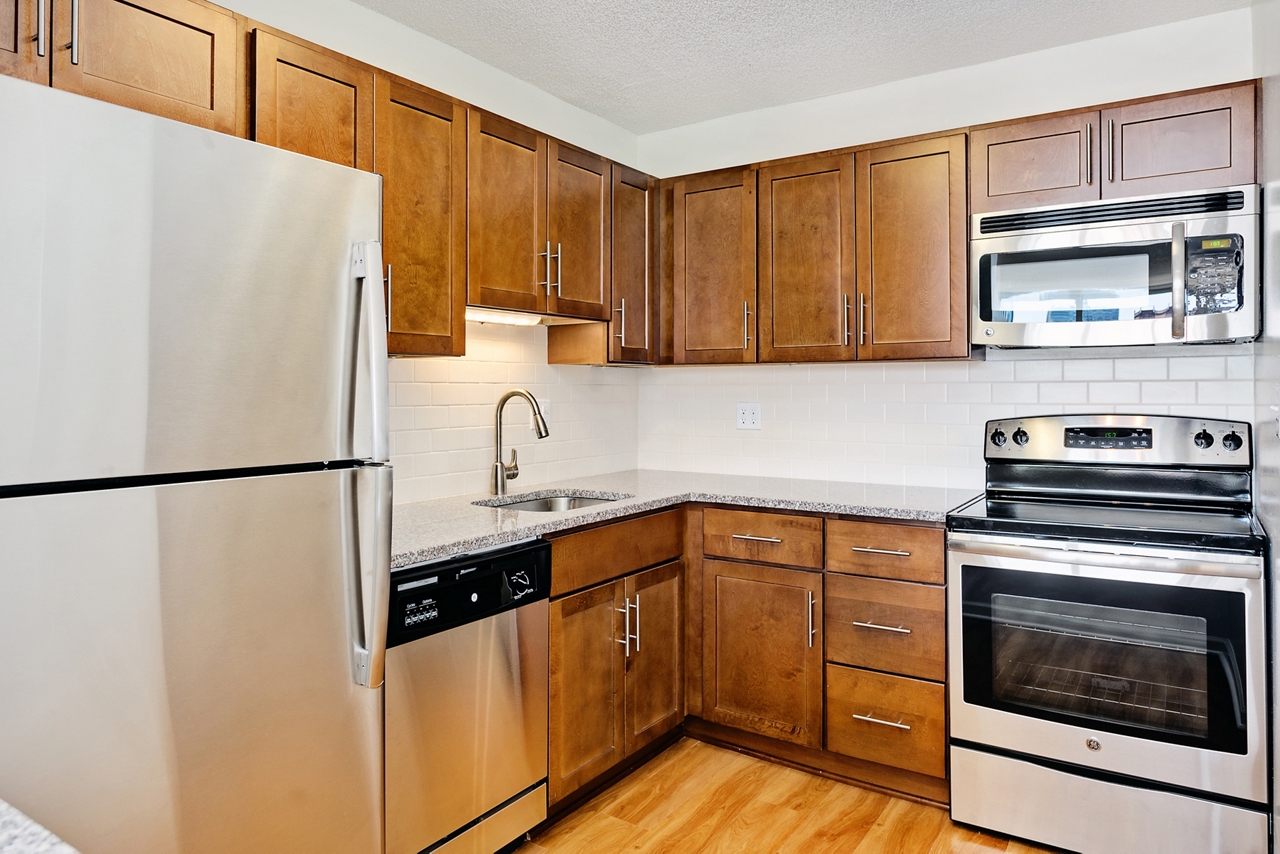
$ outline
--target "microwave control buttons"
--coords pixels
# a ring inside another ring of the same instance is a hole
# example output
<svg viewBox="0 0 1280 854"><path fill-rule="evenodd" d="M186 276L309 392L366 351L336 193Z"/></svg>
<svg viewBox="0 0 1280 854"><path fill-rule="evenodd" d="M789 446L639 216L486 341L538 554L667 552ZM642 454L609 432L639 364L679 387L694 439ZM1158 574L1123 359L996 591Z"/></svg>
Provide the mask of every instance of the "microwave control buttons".
<svg viewBox="0 0 1280 854"><path fill-rule="evenodd" d="M990 438L991 443L997 447L1002 447L1006 444L1007 438L1005 433L1001 430L997 428L991 435Z"/></svg>
<svg viewBox="0 0 1280 854"><path fill-rule="evenodd" d="M1238 451L1243 445L1243 441L1241 437L1233 431L1223 436L1221 441L1224 449L1230 452Z"/></svg>
<svg viewBox="0 0 1280 854"><path fill-rule="evenodd" d="M1204 449L1210 448L1214 443L1213 435L1205 430L1202 430L1194 436L1194 441L1197 447Z"/></svg>
<svg viewBox="0 0 1280 854"><path fill-rule="evenodd" d="M1015 444L1019 446L1025 446L1029 441L1029 436L1022 428L1018 428L1013 434L1012 438Z"/></svg>

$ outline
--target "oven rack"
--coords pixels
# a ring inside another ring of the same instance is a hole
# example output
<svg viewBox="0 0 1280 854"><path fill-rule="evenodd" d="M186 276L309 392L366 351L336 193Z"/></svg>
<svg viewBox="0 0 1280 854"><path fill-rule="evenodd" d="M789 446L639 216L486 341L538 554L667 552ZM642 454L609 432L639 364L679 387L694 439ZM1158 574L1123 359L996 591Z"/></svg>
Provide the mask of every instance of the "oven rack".
<svg viewBox="0 0 1280 854"><path fill-rule="evenodd" d="M1203 734L1208 730L1208 691L1069 668L1008 660L995 677L995 695L1001 699L1051 710L1103 718L1120 722L1184 733Z"/></svg>

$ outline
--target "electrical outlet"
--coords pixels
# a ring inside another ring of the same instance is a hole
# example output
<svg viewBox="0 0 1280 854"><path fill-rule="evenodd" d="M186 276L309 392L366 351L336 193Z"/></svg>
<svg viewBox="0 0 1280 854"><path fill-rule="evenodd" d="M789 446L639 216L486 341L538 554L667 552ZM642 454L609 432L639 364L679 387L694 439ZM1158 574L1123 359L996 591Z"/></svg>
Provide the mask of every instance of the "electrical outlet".
<svg viewBox="0 0 1280 854"><path fill-rule="evenodd" d="M761 404L757 402L738 402L737 407L737 417L736 430L761 430Z"/></svg>

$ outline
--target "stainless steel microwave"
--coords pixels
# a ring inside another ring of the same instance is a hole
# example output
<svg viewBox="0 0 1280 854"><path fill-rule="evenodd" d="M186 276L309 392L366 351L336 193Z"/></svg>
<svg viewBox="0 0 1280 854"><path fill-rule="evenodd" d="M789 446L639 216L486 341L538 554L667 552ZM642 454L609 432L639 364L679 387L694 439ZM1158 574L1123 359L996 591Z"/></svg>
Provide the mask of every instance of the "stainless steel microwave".
<svg viewBox="0 0 1280 854"><path fill-rule="evenodd" d="M1004 347L1066 347L1245 341L1258 336L1260 317L1259 218L1260 188L1254 184L1198 193L1154 196L973 215L970 249L971 339L974 344Z"/></svg>

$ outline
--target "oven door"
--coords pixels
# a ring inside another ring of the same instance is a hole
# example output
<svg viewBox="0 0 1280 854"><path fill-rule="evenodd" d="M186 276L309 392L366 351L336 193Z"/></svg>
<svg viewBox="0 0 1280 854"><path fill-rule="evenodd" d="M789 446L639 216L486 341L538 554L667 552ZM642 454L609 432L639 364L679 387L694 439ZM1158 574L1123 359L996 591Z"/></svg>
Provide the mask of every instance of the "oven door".
<svg viewBox="0 0 1280 854"><path fill-rule="evenodd" d="M974 238L971 243L972 342L976 344L1017 347L1133 345L1253 339L1259 332L1258 216L1224 213L1165 220L1057 229ZM1185 335L1173 338L1174 260L1182 269L1185 285ZM1173 238L1175 226L1185 234L1183 254L1175 260Z"/></svg>
<svg viewBox="0 0 1280 854"><path fill-rule="evenodd" d="M1267 801L1265 708L1266 696L1262 559L1256 556L1046 541L951 532L948 537L951 739L1257 803Z"/></svg>

